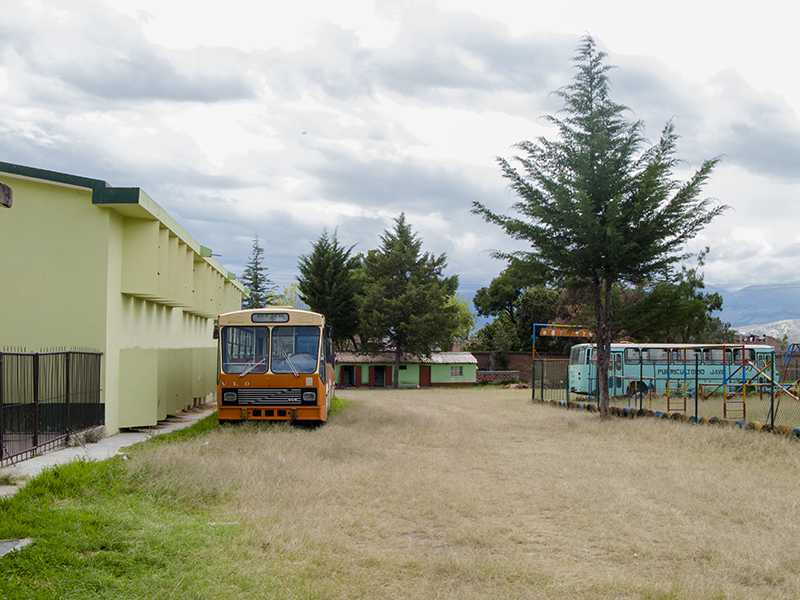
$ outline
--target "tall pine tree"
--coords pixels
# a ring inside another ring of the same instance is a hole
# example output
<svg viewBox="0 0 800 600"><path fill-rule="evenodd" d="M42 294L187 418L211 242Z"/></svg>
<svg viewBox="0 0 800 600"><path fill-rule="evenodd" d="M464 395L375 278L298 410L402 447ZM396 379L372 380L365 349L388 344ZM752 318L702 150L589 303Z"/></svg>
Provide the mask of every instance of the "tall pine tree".
<svg viewBox="0 0 800 600"><path fill-rule="evenodd" d="M395 221L394 231L385 231L381 238L382 243L379 249L370 251L364 261L365 289L361 304L361 331L367 342L366 347L376 353L390 347L395 353L393 388L398 386L399 370L402 353L429 356L436 348L449 346L457 326L457 307L447 301L457 292L458 276L445 277L446 258L444 254L436 257L426 252L421 254L422 242L417 238L402 213Z"/></svg>
<svg viewBox="0 0 800 600"><path fill-rule="evenodd" d="M248 262L240 281L250 290L250 295L242 300L242 309L262 308L274 303L276 299L275 292L276 288L273 283L268 277L268 269L263 265L264 255L264 249L260 246L258 236L256 236L253 242L253 248Z"/></svg>
<svg viewBox="0 0 800 600"><path fill-rule="evenodd" d="M515 166L503 159L498 159L502 173L519 199L513 207L522 219L496 213L476 202L472 211L503 228L513 238L529 242L532 249L515 257L546 267L552 279L573 287L585 287L591 292L594 310L600 412L607 413L613 294L617 282L636 283L654 275L667 273L683 258L682 247L726 207L697 198L718 160L707 160L685 184L675 180L672 173L679 161L675 155L677 138L671 122L667 124L657 145L644 149L643 125L626 119L627 108L611 101L605 54L597 50L593 38L585 36L575 56L578 71L572 83L555 93L564 100L563 118L547 117L558 129L559 139L552 141L545 138L519 143Z"/></svg>
<svg viewBox="0 0 800 600"><path fill-rule="evenodd" d="M325 315L327 323L331 325L334 345L339 349L343 349L344 345L356 335L358 324L358 311L356 297L360 285L354 276L354 271L360 266L358 258L350 257L353 247L345 248L339 242L335 231L332 236L324 229L317 241L313 244L311 254L300 256L298 267L300 275L297 280L300 299L312 310Z"/></svg>

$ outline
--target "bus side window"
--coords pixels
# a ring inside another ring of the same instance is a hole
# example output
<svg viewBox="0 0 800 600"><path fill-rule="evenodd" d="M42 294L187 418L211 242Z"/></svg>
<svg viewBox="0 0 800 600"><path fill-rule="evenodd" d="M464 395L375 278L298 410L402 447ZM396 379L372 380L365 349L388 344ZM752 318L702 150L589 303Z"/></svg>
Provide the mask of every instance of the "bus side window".
<svg viewBox="0 0 800 600"><path fill-rule="evenodd" d="M640 364L640 350L637 348L627 348L624 355L625 363L628 364Z"/></svg>
<svg viewBox="0 0 800 600"><path fill-rule="evenodd" d="M691 348L677 348L679 349L672 349L671 364L688 364L692 365L695 364L695 356L698 355L698 351Z"/></svg>
<svg viewBox="0 0 800 600"><path fill-rule="evenodd" d="M335 353L333 348L332 337L332 329L330 325L326 325L324 332L325 358L327 363L333 365L335 362Z"/></svg>
<svg viewBox="0 0 800 600"><path fill-rule="evenodd" d="M704 351L704 362L707 364L723 364L723 355L725 364L732 364L732 353L731 349L724 349L724 356L723 353L723 348L711 348Z"/></svg>
<svg viewBox="0 0 800 600"><path fill-rule="evenodd" d="M668 362L669 352L667 349L661 348L648 348L642 350L643 362L650 363L661 363L665 364Z"/></svg>

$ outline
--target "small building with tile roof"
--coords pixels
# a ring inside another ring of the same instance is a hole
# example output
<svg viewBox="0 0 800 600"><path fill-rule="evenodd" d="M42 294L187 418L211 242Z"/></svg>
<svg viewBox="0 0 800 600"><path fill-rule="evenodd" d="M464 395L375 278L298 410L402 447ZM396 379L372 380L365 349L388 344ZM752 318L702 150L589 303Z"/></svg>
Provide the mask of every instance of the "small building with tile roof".
<svg viewBox="0 0 800 600"><path fill-rule="evenodd" d="M463 386L473 386L476 382L477 360L470 352L437 352L428 357L405 354L401 357L398 386L402 388ZM337 385L344 387L393 387L393 373L396 355L390 351L373 355L348 352L339 352L336 356L336 364Z"/></svg>

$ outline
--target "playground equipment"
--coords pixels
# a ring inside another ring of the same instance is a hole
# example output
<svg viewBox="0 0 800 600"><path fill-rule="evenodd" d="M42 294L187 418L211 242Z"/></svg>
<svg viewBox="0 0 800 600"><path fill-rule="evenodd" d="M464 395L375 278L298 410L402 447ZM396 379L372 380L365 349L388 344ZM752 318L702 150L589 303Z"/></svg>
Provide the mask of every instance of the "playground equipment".
<svg viewBox="0 0 800 600"><path fill-rule="evenodd" d="M748 395L756 393L762 401L765 393L772 395L776 388L790 394L789 386L782 386L775 381L774 350L770 345L744 344L612 344L608 375L609 393L615 403L621 398L627 399L628 406L659 410L684 414L689 412L688 402L694 399L694 414L698 415L699 401L708 399L714 396L723 399L722 418L742 420L747 416ZM570 391L590 397L598 393L597 363L594 344L578 344L572 347L570 362ZM761 415L761 406L757 412Z"/></svg>

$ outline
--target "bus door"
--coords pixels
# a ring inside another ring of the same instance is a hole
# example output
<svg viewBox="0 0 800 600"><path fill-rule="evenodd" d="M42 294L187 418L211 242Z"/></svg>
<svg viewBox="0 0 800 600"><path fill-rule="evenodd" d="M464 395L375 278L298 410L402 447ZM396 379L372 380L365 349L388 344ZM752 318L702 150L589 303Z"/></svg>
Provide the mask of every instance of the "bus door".
<svg viewBox="0 0 800 600"><path fill-rule="evenodd" d="M586 362L588 366L587 379L587 392L588 396L598 395L597 379L597 365L596 356L597 358L596 348L592 347L588 347L586 350Z"/></svg>
<svg viewBox="0 0 800 600"><path fill-rule="evenodd" d="M623 363L623 352L612 350L610 358L609 369L609 393L616 396L624 394Z"/></svg>
<svg viewBox="0 0 800 600"><path fill-rule="evenodd" d="M763 386L772 380L772 376L778 380L783 373L780 373L779 365L772 364L775 359L774 355L767 352L756 352L755 365L755 370L758 375L757 381L760 385L759 390L763 392L769 390Z"/></svg>

